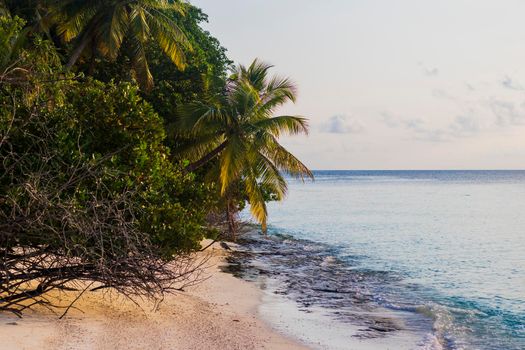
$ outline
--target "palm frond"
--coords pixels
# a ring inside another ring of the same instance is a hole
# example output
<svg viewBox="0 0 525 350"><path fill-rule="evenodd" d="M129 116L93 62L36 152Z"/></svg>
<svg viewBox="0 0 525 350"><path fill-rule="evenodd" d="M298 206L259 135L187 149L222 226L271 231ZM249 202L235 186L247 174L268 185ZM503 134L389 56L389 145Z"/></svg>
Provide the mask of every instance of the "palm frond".
<svg viewBox="0 0 525 350"><path fill-rule="evenodd" d="M135 75L138 82L148 90L150 90L153 86L153 77L149 69L149 66L147 61L144 43L139 40L135 38L132 42L133 42L133 66Z"/></svg>
<svg viewBox="0 0 525 350"><path fill-rule="evenodd" d="M276 200L282 200L286 196L288 187L286 181L279 170L272 161L260 152L256 152L256 161L254 162L256 171L254 172L262 185L271 190L272 190L273 194L277 196Z"/></svg>
<svg viewBox="0 0 525 350"><path fill-rule="evenodd" d="M241 70L240 78L247 81L254 87L260 91L263 91L264 87L267 86L267 76L268 70L272 68L273 66L262 61L258 59L255 59L248 68L242 67Z"/></svg>
<svg viewBox="0 0 525 350"><path fill-rule="evenodd" d="M277 117L267 118L255 121L252 125L255 129L260 130L271 133L274 137L278 137L282 134L285 133L289 135L304 134L308 134L309 129L308 125L308 121L306 118L298 116L279 116Z"/></svg>
<svg viewBox="0 0 525 350"><path fill-rule="evenodd" d="M100 4L96 1L68 0L63 1L59 0L50 1L50 15L57 24L57 33L65 42L69 42L73 39L79 37L88 25L93 19L99 10Z"/></svg>
<svg viewBox="0 0 525 350"><path fill-rule="evenodd" d="M193 162L203 157L214 149L224 141L224 137L215 133L213 133L206 135L202 135L197 139L190 139L187 143L176 148L174 150L179 157L184 159L188 159Z"/></svg>
<svg viewBox="0 0 525 350"><path fill-rule="evenodd" d="M150 28L150 34L154 37L161 48L174 64L180 69L184 69L186 65L186 61L184 51L183 49L191 49L191 45L184 33L176 23L164 14L161 10L154 8L150 9L145 9L147 16L147 22Z"/></svg>
<svg viewBox="0 0 525 350"><path fill-rule="evenodd" d="M138 81L149 90L153 84L153 79L150 72L145 54L145 47L150 39L155 39L164 52L179 69L185 69L185 57L184 50L191 50L191 46L183 31L177 24L175 20L168 15L169 11L184 15L190 5L184 1L159 0L50 0L51 15L57 24L57 34L65 42L75 41L74 47L68 63L67 68L73 66L81 55L89 48L93 56L96 50L103 56L113 60L118 56L123 42L127 39L134 43L132 53L138 55L130 58L134 61L135 71Z"/></svg>
<svg viewBox="0 0 525 350"><path fill-rule="evenodd" d="M266 87L264 93L265 98L270 100L278 96L282 96L287 98L290 102L295 102L296 100L297 89L295 84L288 78L284 78L276 76L272 78Z"/></svg>
<svg viewBox="0 0 525 350"><path fill-rule="evenodd" d="M99 48L104 48L100 51L114 61L116 58L127 33L129 28L133 27L133 33L139 33L143 36L140 38L143 43L147 38L147 33L145 33L143 28L140 24L140 20L136 19L141 17L140 8L133 7L130 13L123 3L118 3L106 12L98 22L99 22L98 31L98 38L100 43Z"/></svg>
<svg viewBox="0 0 525 350"><path fill-rule="evenodd" d="M267 231L267 215L268 217L267 209L263 194L260 187L254 174L248 174L244 180L249 203L250 203L250 211L253 217L261 224L263 233Z"/></svg>
<svg viewBox="0 0 525 350"><path fill-rule="evenodd" d="M224 194L228 188L234 181L238 179L246 165L246 146L238 136L233 136L227 141L229 141L226 147L223 151L219 159L220 165L220 182L221 194Z"/></svg>
<svg viewBox="0 0 525 350"><path fill-rule="evenodd" d="M211 130L219 131L222 129L226 129L225 125L229 125L232 121L231 114L221 106L220 100L209 100L207 103L199 101L178 107L177 118L175 125L178 129L180 133L190 136L194 136L206 134Z"/></svg>
<svg viewBox="0 0 525 350"><path fill-rule="evenodd" d="M278 168L282 171L294 177L304 180L305 176L306 177L313 179L313 173L303 163L285 148L272 136L268 136L268 140L265 145L262 151L275 165Z"/></svg>

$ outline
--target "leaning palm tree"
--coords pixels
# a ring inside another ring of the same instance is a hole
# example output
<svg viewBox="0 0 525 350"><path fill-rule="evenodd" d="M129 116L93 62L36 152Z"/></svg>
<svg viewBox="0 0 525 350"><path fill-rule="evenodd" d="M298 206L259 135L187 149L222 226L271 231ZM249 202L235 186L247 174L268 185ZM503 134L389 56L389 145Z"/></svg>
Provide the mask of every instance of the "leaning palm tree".
<svg viewBox="0 0 525 350"><path fill-rule="evenodd" d="M57 24L57 33L66 42L74 42L73 49L66 67L71 68L84 53L90 53L92 61L97 53L111 60L116 59L125 40L131 46L132 60L135 73L139 82L147 88L152 87L153 81L146 57L146 46L151 39L155 40L164 52L179 69L183 69L185 65L183 48L189 48L190 44L181 29L173 19L173 12L184 14L187 4L180 1L165 0L48 0L51 14Z"/></svg>
<svg viewBox="0 0 525 350"><path fill-rule="evenodd" d="M268 71L272 66L256 60L249 67L241 66L237 67L228 82L224 92L218 95L210 97L207 101L192 103L181 108L178 123L178 129L195 140L183 154L194 161L187 166L187 171L193 171L212 160L217 159L217 174L221 195L226 195L231 186L239 181L243 182L252 215L262 226L263 233L267 230L267 210L265 202L265 191L272 192L276 200L281 200L287 192L287 184L282 174L288 174L302 179L306 176L312 177L311 171L277 141L282 134L291 134L308 133L307 119L299 116L274 116L276 109L289 101L295 102L297 92L294 85L288 78L268 77Z"/></svg>

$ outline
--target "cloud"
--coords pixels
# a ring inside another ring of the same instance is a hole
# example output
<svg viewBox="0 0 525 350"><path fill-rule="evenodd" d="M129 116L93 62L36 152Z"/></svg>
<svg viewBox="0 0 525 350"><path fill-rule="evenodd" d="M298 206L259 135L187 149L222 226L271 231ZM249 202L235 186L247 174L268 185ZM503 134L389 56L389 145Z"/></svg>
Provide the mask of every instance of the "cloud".
<svg viewBox="0 0 525 350"><path fill-rule="evenodd" d="M428 67L427 68L423 62L419 62L418 65L422 68L423 74L429 77L433 77L438 75L440 71L439 70L437 67L431 67L433 68Z"/></svg>
<svg viewBox="0 0 525 350"><path fill-rule="evenodd" d="M430 76L436 76L439 74L439 70L438 68L434 68L430 69L426 68L424 70L425 75Z"/></svg>
<svg viewBox="0 0 525 350"><path fill-rule="evenodd" d="M427 126L425 122L419 122L415 124L410 124L406 127L413 132L415 139L428 142L447 142L459 138L471 137L478 133L480 129L477 119L467 116L457 116L454 120L445 127L441 128L435 128Z"/></svg>
<svg viewBox="0 0 525 350"><path fill-rule="evenodd" d="M387 127L391 128L395 128L399 126L400 124L399 120L388 112L382 112L381 115L381 120Z"/></svg>
<svg viewBox="0 0 525 350"><path fill-rule="evenodd" d="M455 118L454 122L449 125L449 129L452 135L458 137L462 137L471 136L481 130L479 122L476 118L466 115L460 115Z"/></svg>
<svg viewBox="0 0 525 350"><path fill-rule="evenodd" d="M397 128L401 127L405 129L414 130L418 130L422 128L424 123L423 119L417 118L403 118L395 115L388 112L381 112L381 120L387 127L392 128Z"/></svg>
<svg viewBox="0 0 525 350"><path fill-rule="evenodd" d="M473 84L466 82L465 83L465 87L466 87L468 91L475 91L476 89Z"/></svg>
<svg viewBox="0 0 525 350"><path fill-rule="evenodd" d="M412 128L416 126L416 124L420 122L420 120L416 119L409 119L403 118L397 115L393 114L389 112L382 112L381 115L381 120L387 127L392 128L397 128L401 127L408 128Z"/></svg>
<svg viewBox="0 0 525 350"><path fill-rule="evenodd" d="M425 124L423 120L418 118L414 118L412 119L405 119L401 121L402 125L407 129L418 131L424 129L424 124Z"/></svg>
<svg viewBox="0 0 525 350"><path fill-rule="evenodd" d="M523 86L514 80L510 77L509 76L505 76L503 80L501 82L502 86L508 89L518 91L523 91L525 90Z"/></svg>
<svg viewBox="0 0 525 350"><path fill-rule="evenodd" d="M382 120L385 125L390 128L398 128L403 129L411 133L415 140L430 142L443 142L450 141L456 138L468 137L472 136L482 130L477 119L470 115L464 115L456 116L454 120L446 126L441 128L436 128L428 125L426 121L420 118L405 118L399 117L387 112L382 112Z"/></svg>
<svg viewBox="0 0 525 350"><path fill-rule="evenodd" d="M425 121L419 118L406 118L400 117L388 112L382 112L381 115L382 121L387 127L392 128L398 128L403 129L409 131L413 135L415 139L425 141L439 142L444 140L443 134L445 133L440 130L427 127Z"/></svg>
<svg viewBox="0 0 525 350"><path fill-rule="evenodd" d="M436 88L432 90L432 95L437 98L454 102L463 110L462 115L458 116L450 127L454 131L461 131L460 134L470 133L478 131L481 128L473 122L474 116L483 117L483 116L491 118L491 123L485 123L483 130L489 128L489 124L493 126L503 127L510 126L518 126L525 125L525 103L518 100L509 100L496 96L482 98L475 100L470 100L459 98L442 89ZM505 76L504 80L500 81L498 85L507 89L518 91L525 91L525 87L520 84L508 76ZM467 85L468 89L475 89L471 85ZM494 123L492 118L492 116L497 117ZM494 86L494 82L492 82L491 86Z"/></svg>
<svg viewBox="0 0 525 350"><path fill-rule="evenodd" d="M320 126L320 130L323 132L337 134L341 134L360 133L364 130L364 126L358 121L352 118L342 115L334 115L327 121Z"/></svg>
<svg viewBox="0 0 525 350"><path fill-rule="evenodd" d="M413 129L413 130L421 128L424 123L423 119L417 118L404 118L396 115L389 112L381 112L381 120L387 127L394 128L402 127L406 129Z"/></svg>
<svg viewBox="0 0 525 350"><path fill-rule="evenodd" d="M446 141L449 137L448 133L444 130L435 128L428 127L425 121L418 119L408 119L402 122L405 129L411 131L413 134L415 139L423 141L432 142L441 142Z"/></svg>
<svg viewBox="0 0 525 350"><path fill-rule="evenodd" d="M447 89L435 88L431 90L433 96L444 101L454 102L458 110L454 117L447 123L435 126L430 119L412 118L387 112L381 112L381 120L386 127L403 130L417 140L433 142L448 142L463 138L474 137L480 133L495 132L504 128L525 126L525 101L521 98L503 98L499 96L486 96L482 90L497 87L501 93L501 88L517 91L525 91L525 86L507 75L503 80L486 83L482 82L481 90L469 83L464 83L468 91L480 91L480 93L470 94L470 99L457 96L451 93Z"/></svg>
<svg viewBox="0 0 525 350"><path fill-rule="evenodd" d="M436 88L432 90L432 95L437 98L447 100L458 102L458 99L454 96L447 92L446 90Z"/></svg>
<svg viewBox="0 0 525 350"><path fill-rule="evenodd" d="M489 107L497 118L496 122L498 126L517 125L521 125L525 124L524 104L518 107L512 102L501 100L496 99L492 99L489 103Z"/></svg>

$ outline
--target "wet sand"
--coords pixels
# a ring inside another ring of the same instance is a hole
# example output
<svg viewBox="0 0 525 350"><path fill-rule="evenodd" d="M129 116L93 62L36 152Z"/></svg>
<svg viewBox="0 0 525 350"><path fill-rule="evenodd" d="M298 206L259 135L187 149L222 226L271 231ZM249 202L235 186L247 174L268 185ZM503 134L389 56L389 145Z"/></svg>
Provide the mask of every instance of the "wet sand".
<svg viewBox="0 0 525 350"><path fill-rule="evenodd" d="M370 288L381 288L389 276L381 273L365 273L353 269L351 265L337 258L338 252L332 247L323 244L282 235L276 235L265 238L249 232L243 238L239 247L229 255L226 270L243 279L251 281L264 291L262 302L258 314L280 332L299 340L313 348L340 350L348 349L365 350L442 350L442 346L432 334L432 319L421 313L384 307L375 300Z"/></svg>

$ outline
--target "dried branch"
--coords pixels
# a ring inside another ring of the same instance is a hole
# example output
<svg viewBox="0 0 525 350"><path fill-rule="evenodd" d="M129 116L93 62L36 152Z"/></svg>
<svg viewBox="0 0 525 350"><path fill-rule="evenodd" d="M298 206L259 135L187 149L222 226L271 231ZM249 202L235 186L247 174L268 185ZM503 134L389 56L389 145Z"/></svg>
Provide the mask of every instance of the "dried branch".
<svg viewBox="0 0 525 350"><path fill-rule="evenodd" d="M115 188L110 185L122 174L107 170L107 162L126 147L99 157L95 162L82 159L67 161L53 148L52 141L56 131L36 111L24 120L12 121L0 136L0 183L2 191L0 195L0 309L21 315L23 311L38 305L53 309L62 308L59 304L52 301L50 292L57 290L65 292L75 289L82 291L66 308L63 315L69 311L78 299L88 292L105 289L114 290L132 300L140 297L161 300L164 294L180 290L203 279L202 270L207 261L207 257L199 258L194 254L182 253L175 256L162 256L160 247L153 243L149 234L140 230L137 218L141 209L137 202L138 190L131 188ZM23 129L27 146L22 150L12 141L13 123L17 123L18 130Z"/></svg>

